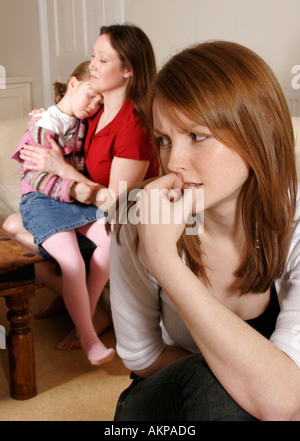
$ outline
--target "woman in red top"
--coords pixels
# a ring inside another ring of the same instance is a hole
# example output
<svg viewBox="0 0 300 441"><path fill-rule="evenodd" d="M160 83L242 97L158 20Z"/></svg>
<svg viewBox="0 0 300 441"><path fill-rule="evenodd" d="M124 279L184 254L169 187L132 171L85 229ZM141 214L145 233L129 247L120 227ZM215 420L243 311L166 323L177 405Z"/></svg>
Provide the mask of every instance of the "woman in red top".
<svg viewBox="0 0 300 441"><path fill-rule="evenodd" d="M120 167L128 165L132 162L136 172L143 174L142 179L157 176L158 170L158 162L149 137L139 117L132 106L129 99L126 99L121 109L113 120L101 130L97 132L97 128L103 112L103 109L90 119L85 144L85 164L91 179L106 187L112 188L112 181L114 173L111 173L111 167L114 171L115 162L119 162ZM147 163L145 168L143 165L143 160ZM115 188L116 194L119 188ZM121 179L117 177L117 182ZM130 173L129 180L132 174Z"/></svg>
<svg viewBox="0 0 300 441"><path fill-rule="evenodd" d="M103 202L107 201L109 193L118 196L120 182L126 182L127 188L146 178L158 176L159 168L153 145L145 125L145 120L142 108L142 100L156 72L154 53L149 39L141 29L128 25L114 25L101 28L100 35L95 43L90 64L91 86L103 95L104 107L92 118L88 119L88 128L84 146L86 172L85 176L65 162L54 140L50 140L53 149L48 150L33 146L27 146L22 151L20 156L23 160L35 164L27 167L33 170L41 170L61 176L59 177L89 182L93 181L99 183L99 190L95 199L95 220L97 206L103 207ZM3 225L4 229L22 243L33 248L32 237L24 228L18 213L9 217ZM36 266L36 273L52 290L62 295L61 278L56 276L52 262L44 262ZM98 335L109 325L110 319L104 311L98 308L93 316L94 325ZM80 345L74 331L57 346L61 350L73 349ZM50 315L58 301L46 309L45 315ZM110 268L106 268L108 277Z"/></svg>

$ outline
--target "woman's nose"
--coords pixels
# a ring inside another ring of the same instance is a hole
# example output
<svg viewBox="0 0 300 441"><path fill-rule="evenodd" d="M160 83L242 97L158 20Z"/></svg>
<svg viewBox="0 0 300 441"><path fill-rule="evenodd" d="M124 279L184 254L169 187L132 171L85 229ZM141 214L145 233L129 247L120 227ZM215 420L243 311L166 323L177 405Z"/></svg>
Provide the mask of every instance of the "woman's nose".
<svg viewBox="0 0 300 441"><path fill-rule="evenodd" d="M168 165L168 170L171 172L179 172L188 168L188 159L183 147L177 143L172 143L172 146L169 158Z"/></svg>
<svg viewBox="0 0 300 441"><path fill-rule="evenodd" d="M89 65L89 69L90 71L94 69L94 60L93 57L90 61Z"/></svg>

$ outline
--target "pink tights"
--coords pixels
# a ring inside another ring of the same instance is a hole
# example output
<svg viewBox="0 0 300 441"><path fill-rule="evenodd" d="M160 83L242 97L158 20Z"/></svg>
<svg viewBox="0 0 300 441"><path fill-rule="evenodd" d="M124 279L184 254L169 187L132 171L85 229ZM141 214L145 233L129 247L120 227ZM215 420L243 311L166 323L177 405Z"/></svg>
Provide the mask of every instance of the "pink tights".
<svg viewBox="0 0 300 441"><path fill-rule="evenodd" d="M99 339L94 328L92 321L100 295L109 277L109 257L110 239L105 230L104 219L78 228L76 230L70 230L58 233L45 240L42 245L48 252L58 263L62 271L63 291L63 296L66 307L72 319L77 331L81 345L85 352L90 363L94 365L99 365L112 359L115 351L112 349L107 349ZM76 231L93 241L97 246L91 257L88 281L86 283L86 276L85 265L77 242Z"/></svg>

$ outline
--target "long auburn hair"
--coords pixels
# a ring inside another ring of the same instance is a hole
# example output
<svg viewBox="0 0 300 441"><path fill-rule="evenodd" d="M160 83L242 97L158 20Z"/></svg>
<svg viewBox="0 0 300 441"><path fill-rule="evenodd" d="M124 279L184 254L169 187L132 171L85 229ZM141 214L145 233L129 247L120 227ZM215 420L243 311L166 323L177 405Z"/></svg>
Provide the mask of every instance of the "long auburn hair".
<svg viewBox="0 0 300 441"><path fill-rule="evenodd" d="M144 123L145 123L145 118L142 104L149 87L155 76L157 71L155 57L152 45L146 34L139 27L129 24L117 24L108 26L102 26L100 30L100 35L105 34L109 35L112 46L117 52L122 63L122 67L127 68L132 70L132 76L128 84L127 91L127 96Z"/></svg>
<svg viewBox="0 0 300 441"><path fill-rule="evenodd" d="M237 271L238 287L242 294L250 292L265 292L283 272L292 232L296 200L297 181L295 164L293 128L287 104L280 86L271 69L259 56L249 49L236 43L221 41L213 41L192 46L171 58L157 75L149 90L146 109L150 129L152 132L152 105L155 97L159 97L170 110L177 115L181 114L201 125L207 126L217 140L236 151L247 161L250 167L249 176L240 194L240 200L247 250L245 257ZM185 252L187 263L191 270L209 284L204 265L202 252L196 237L183 234L177 244L179 253ZM116 230L118 235L120 225ZM255 248L259 242L259 249Z"/></svg>

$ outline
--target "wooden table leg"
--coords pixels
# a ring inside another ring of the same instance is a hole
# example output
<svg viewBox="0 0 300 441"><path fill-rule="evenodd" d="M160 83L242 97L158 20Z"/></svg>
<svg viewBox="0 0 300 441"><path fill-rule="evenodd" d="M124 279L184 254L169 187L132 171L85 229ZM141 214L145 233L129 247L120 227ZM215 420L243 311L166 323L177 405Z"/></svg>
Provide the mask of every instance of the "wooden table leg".
<svg viewBox="0 0 300 441"><path fill-rule="evenodd" d="M5 297L6 304L9 310L7 317L10 323L10 331L8 337L8 348L11 383L11 396L18 400L25 400L33 397L37 394L36 387L35 366L33 334L29 326L29 322L31 318L31 313L29 308L36 289L41 288L44 284L35 278L34 264L43 261L42 257L34 253L22 245L13 238L0 229L0 297Z"/></svg>
<svg viewBox="0 0 300 441"><path fill-rule="evenodd" d="M35 364L34 351L33 334L29 326L29 322L32 315L29 308L31 304L31 299L34 295L34 290L31 286L27 288L23 288L21 293L10 295L5 297L6 304L9 309L7 317L11 324L11 329L8 338L8 346L10 370L11 382L11 397L18 400L25 400L33 397L37 394L36 387Z"/></svg>

